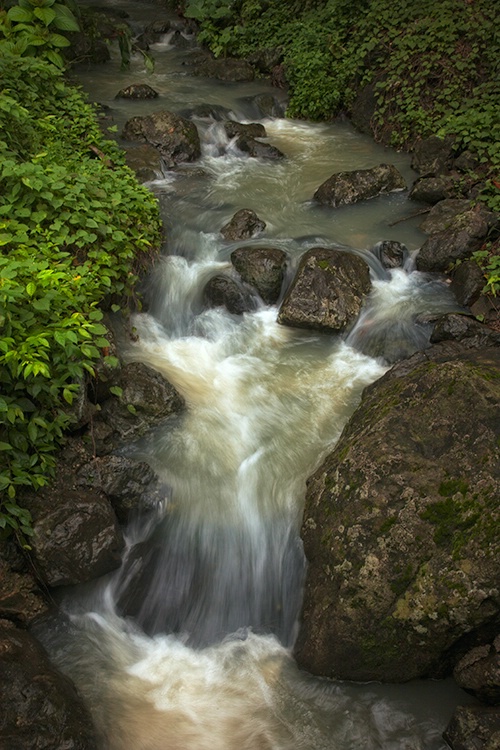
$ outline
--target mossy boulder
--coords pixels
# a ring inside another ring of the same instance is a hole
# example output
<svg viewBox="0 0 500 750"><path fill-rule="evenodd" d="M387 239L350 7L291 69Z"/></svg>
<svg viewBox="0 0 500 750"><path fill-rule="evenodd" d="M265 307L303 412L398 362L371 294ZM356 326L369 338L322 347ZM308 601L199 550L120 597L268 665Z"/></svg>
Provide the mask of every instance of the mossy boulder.
<svg viewBox="0 0 500 750"><path fill-rule="evenodd" d="M189 120L173 112L163 110L144 117L136 116L127 121L122 132L122 138L128 141L136 141L148 143L159 151L166 165L170 168L183 162L191 162L197 160L201 154L200 138L195 124Z"/></svg>
<svg viewBox="0 0 500 750"><path fill-rule="evenodd" d="M500 413L500 349L464 350L460 345L449 343L433 348L393 367L384 377L365 390L362 401L332 452L308 482L302 534L309 565L297 654L300 665L315 674L354 680L403 681L422 676L441 676L448 673L474 640L486 639L500 621L500 573L498 499L500 492Z"/></svg>
<svg viewBox="0 0 500 750"><path fill-rule="evenodd" d="M368 265L361 257L349 252L328 248L312 248L302 256L299 267L291 286L286 294L279 311L278 322L285 325L318 330L328 333L339 333L346 329L358 316L365 297L371 289L371 283Z"/></svg>
<svg viewBox="0 0 500 750"><path fill-rule="evenodd" d="M379 195L406 189L405 179L393 165L381 164L372 168L345 172L339 172L334 174L318 187L314 194L314 200L321 204L335 207L346 205L373 198Z"/></svg>

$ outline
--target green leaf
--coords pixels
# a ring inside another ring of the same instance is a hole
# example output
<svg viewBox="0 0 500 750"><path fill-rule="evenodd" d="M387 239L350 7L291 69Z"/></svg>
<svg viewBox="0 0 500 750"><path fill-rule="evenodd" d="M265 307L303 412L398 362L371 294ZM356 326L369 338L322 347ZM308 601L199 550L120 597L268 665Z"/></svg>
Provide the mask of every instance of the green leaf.
<svg viewBox="0 0 500 750"><path fill-rule="evenodd" d="M10 444L6 442L0 441L0 451L3 450L13 450L13 446Z"/></svg>
<svg viewBox="0 0 500 750"><path fill-rule="evenodd" d="M11 21L27 23L31 23L33 19L33 11L27 9L19 6L15 6L10 8L7 14L7 16Z"/></svg>
<svg viewBox="0 0 500 750"><path fill-rule="evenodd" d="M44 23L47 28L56 17L56 13L52 8L48 7L36 7L33 12L35 16L39 19Z"/></svg>

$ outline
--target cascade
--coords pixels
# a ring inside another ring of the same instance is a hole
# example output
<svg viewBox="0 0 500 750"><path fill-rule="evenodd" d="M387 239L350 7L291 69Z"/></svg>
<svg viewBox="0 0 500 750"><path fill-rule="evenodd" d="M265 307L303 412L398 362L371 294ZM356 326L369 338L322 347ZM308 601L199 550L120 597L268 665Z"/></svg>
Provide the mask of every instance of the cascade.
<svg viewBox="0 0 500 750"><path fill-rule="evenodd" d="M389 159L411 180L408 158L372 143L345 123L315 124L258 116L253 98L263 91L275 95L263 81L230 85L189 77L183 64L188 52L174 48L168 36L152 48L157 68L147 79L137 59L130 77L141 78L161 92L162 107L178 112L199 102L228 108L236 121L263 121L270 142L285 153L287 159L272 163L242 155L213 118L195 118L204 145L201 162L164 175L149 184L159 200L168 235L165 250L146 291L149 312L134 316L135 340L122 343L120 354L127 361L141 361L166 377L186 400L186 410L176 422L161 425L122 451L149 463L163 484L164 495L155 512L136 519L127 530L128 543L121 569L85 591L70 592L61 605L61 616L41 634L53 659L75 682L91 709L105 750L346 750L373 749L441 750L444 746L441 736L457 696L451 686L436 683L395 686L342 684L316 678L299 671L292 658L306 564L299 536L305 481L335 443L365 388L385 372L389 363L375 355L396 340L411 352L426 346L430 330L425 317L455 307L446 284L414 270L412 257L423 238L413 220L391 227L407 211L404 195L396 193L355 206L326 210L310 202L316 187L334 171L367 167ZM236 317L222 308L205 308L202 293L207 280L229 266L230 252L239 245L222 240L220 227L240 208L252 208L267 223L265 234L244 244L270 244L287 252L291 276L303 252L317 245L346 249L361 255L370 265L374 288L358 323L346 338L290 328L277 324L277 309L257 299L253 310ZM95 99L110 106L119 127L130 117L159 109L158 102L113 100L124 76L113 66L80 70L81 83ZM410 251L404 268L387 272L374 249L382 238L403 241ZM119 3L136 18L159 14L158 5Z"/></svg>

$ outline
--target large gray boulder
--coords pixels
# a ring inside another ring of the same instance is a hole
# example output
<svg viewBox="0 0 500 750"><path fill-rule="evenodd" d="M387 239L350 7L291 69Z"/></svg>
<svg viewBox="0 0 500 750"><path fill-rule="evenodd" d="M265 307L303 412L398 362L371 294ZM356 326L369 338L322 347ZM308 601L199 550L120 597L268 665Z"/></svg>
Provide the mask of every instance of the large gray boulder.
<svg viewBox="0 0 500 750"><path fill-rule="evenodd" d="M197 160L201 154L200 138L195 124L189 120L175 113L163 110L144 117L136 116L127 121L122 132L122 138L129 141L137 141L149 143L159 151L169 169L183 162L191 162Z"/></svg>
<svg viewBox="0 0 500 750"><path fill-rule="evenodd" d="M328 248L312 248L303 255L293 283L286 294L279 311L278 322L282 324L296 327L313 329L329 333L338 333L346 329L358 316L365 297L371 289L371 283L368 265L361 257L349 252Z"/></svg>
<svg viewBox="0 0 500 750"><path fill-rule="evenodd" d="M40 644L26 632L15 628L12 624L0 620L0 703L1 707L0 734L0 747L4 750L97 750L97 742L90 715L77 693L72 683L52 666Z"/></svg>
<svg viewBox="0 0 500 750"><path fill-rule="evenodd" d="M314 199L321 204L336 207L354 203L388 193L406 189L405 179L393 165L381 164L373 168L346 172L341 172L334 174L318 187L314 195Z"/></svg>
<svg viewBox="0 0 500 750"><path fill-rule="evenodd" d="M481 706L458 706L443 736L449 746L453 750L500 750L500 709Z"/></svg>
<svg viewBox="0 0 500 750"><path fill-rule="evenodd" d="M458 663L454 668L453 675L458 685L484 703L494 705L500 705L500 635L498 635L492 643L482 645L471 649Z"/></svg>
<svg viewBox="0 0 500 750"><path fill-rule="evenodd" d="M406 681L415 677L444 675L466 650L466 635L481 639L500 623L500 551L498 498L500 494L500 466L499 457L500 349L465 350L451 343L418 354L396 366L364 392L362 401L332 452L308 482L302 533L309 565L297 654L299 665L315 674L354 680Z"/></svg>

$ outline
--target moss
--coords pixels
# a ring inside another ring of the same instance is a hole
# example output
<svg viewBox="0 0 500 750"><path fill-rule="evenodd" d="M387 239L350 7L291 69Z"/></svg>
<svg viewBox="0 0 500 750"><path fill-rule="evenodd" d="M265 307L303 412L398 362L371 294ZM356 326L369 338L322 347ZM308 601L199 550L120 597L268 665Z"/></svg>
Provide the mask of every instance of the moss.
<svg viewBox="0 0 500 750"><path fill-rule="evenodd" d="M390 587L393 592L399 597L403 594L412 582L414 578L414 569L412 564L408 563L401 572L396 579L391 582Z"/></svg>
<svg viewBox="0 0 500 750"><path fill-rule="evenodd" d="M323 270L328 270L330 269L330 265L328 261L326 260L319 260L317 263L318 266Z"/></svg>
<svg viewBox="0 0 500 750"><path fill-rule="evenodd" d="M462 479L458 478L456 479L450 479L446 480L441 483L438 491L440 496L445 497L451 497L456 494L461 493L464 497L469 487L469 483Z"/></svg>
<svg viewBox="0 0 500 750"><path fill-rule="evenodd" d="M467 500L458 500L455 492L453 497L447 496L445 500L436 502L425 509L420 515L423 520L427 520L435 526L434 541L439 547L451 547L452 555L456 556L471 537L472 528L476 525L481 516L481 507L471 499ZM451 492L450 486L448 482L447 491Z"/></svg>
<svg viewBox="0 0 500 750"><path fill-rule="evenodd" d="M388 516L383 522L380 527L379 532L380 535L385 535L392 527L396 522L398 517L394 516Z"/></svg>

